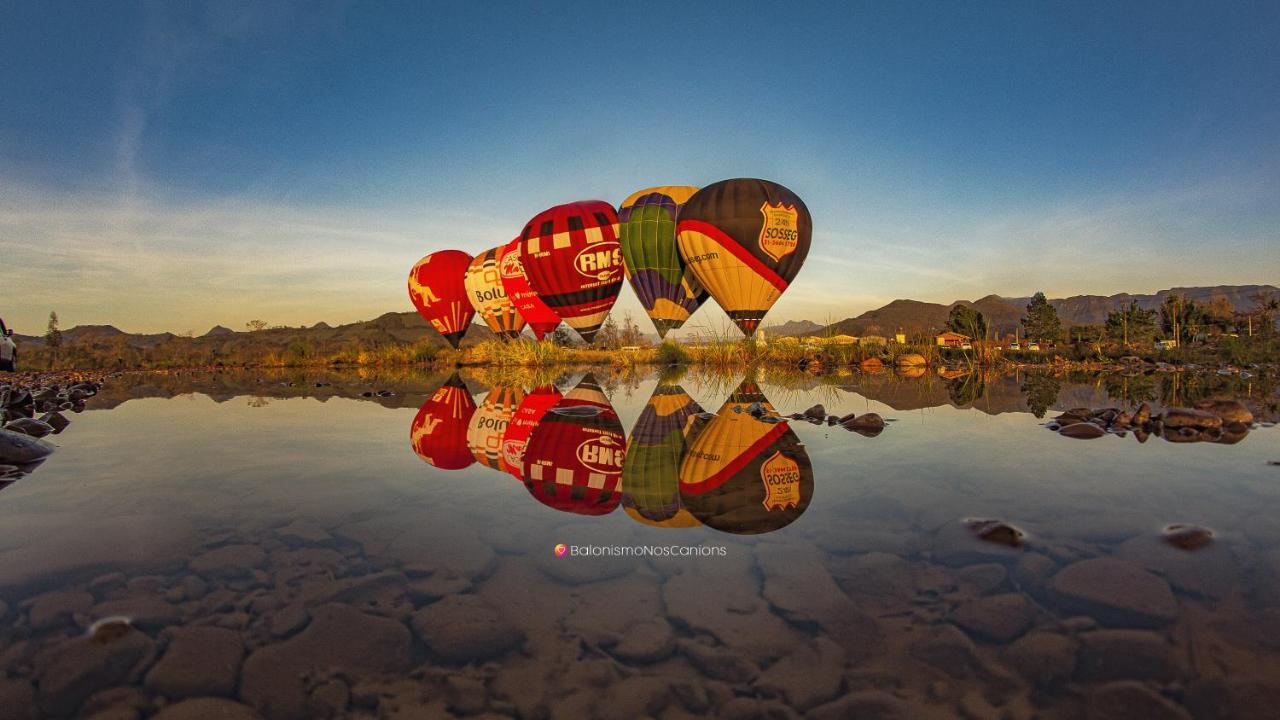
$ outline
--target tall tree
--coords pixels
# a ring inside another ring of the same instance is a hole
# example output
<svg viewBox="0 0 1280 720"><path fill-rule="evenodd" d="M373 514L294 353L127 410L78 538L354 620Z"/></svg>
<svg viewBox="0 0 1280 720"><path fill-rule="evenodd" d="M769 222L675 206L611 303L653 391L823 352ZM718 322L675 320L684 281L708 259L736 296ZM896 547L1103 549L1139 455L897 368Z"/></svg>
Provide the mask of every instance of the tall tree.
<svg viewBox="0 0 1280 720"><path fill-rule="evenodd" d="M1177 294L1171 294L1166 296L1160 308L1161 328L1167 337L1173 338L1181 345L1191 342L1199 332L1203 323L1203 311L1194 301Z"/></svg>
<svg viewBox="0 0 1280 720"><path fill-rule="evenodd" d="M1150 342L1154 335L1156 310L1143 310L1134 299L1128 306L1108 313L1105 325L1107 337L1115 341L1119 341L1125 346L1136 343L1145 343Z"/></svg>
<svg viewBox="0 0 1280 720"><path fill-rule="evenodd" d="M246 328L251 332L261 331L267 328L268 324L263 320L257 319L246 322Z"/></svg>
<svg viewBox="0 0 1280 720"><path fill-rule="evenodd" d="M1041 341L1056 341L1060 339L1062 330L1061 323L1056 310L1049 302L1043 292L1037 292L1026 307L1026 315L1021 321L1025 335L1028 340Z"/></svg>
<svg viewBox="0 0 1280 720"><path fill-rule="evenodd" d="M52 350L56 350L62 346L62 334L59 325L59 319L56 311L51 311L49 317L47 328L44 338L47 346Z"/></svg>
<svg viewBox="0 0 1280 720"><path fill-rule="evenodd" d="M952 308L947 321L948 329L974 339L985 339L987 332L987 324L982 313L974 308L961 304L957 304Z"/></svg>
<svg viewBox="0 0 1280 720"><path fill-rule="evenodd" d="M1259 334L1268 336L1274 334L1276 327L1275 317L1280 308L1280 300L1273 291L1266 290L1251 295L1250 299L1254 302L1254 306L1247 316L1248 331L1250 335Z"/></svg>

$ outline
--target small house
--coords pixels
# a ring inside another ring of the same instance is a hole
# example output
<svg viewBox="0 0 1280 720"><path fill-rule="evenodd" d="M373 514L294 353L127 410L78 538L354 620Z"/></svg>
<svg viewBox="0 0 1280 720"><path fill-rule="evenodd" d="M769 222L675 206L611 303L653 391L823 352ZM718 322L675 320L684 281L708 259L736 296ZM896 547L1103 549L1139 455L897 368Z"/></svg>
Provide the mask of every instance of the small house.
<svg viewBox="0 0 1280 720"><path fill-rule="evenodd" d="M940 347L957 348L961 348L967 346L971 346L971 337L951 331L945 331L935 336L936 345Z"/></svg>
<svg viewBox="0 0 1280 720"><path fill-rule="evenodd" d="M859 337L843 334L833 336L830 340L833 343L839 345L856 345L859 341Z"/></svg>

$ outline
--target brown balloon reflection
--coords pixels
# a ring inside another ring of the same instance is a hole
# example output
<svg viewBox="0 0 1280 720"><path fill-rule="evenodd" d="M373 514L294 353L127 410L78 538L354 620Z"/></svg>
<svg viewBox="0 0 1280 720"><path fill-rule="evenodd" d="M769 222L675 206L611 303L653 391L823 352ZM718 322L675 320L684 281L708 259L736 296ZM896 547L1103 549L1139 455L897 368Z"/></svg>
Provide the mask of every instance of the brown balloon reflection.
<svg viewBox="0 0 1280 720"><path fill-rule="evenodd" d="M507 471L502 451L504 434L519 405L525 396L524 390L518 386L494 386L472 416L467 428L467 444L476 462L503 473Z"/></svg>
<svg viewBox="0 0 1280 720"><path fill-rule="evenodd" d="M700 426L696 425L680 469L679 482L681 500L690 513L705 525L721 531L736 534L756 534L774 531L793 523L807 508L812 498L814 481L812 466L804 447L787 422L764 422L745 411L754 403L760 403L769 415L776 414L754 380L744 381L729 398L716 416Z"/></svg>

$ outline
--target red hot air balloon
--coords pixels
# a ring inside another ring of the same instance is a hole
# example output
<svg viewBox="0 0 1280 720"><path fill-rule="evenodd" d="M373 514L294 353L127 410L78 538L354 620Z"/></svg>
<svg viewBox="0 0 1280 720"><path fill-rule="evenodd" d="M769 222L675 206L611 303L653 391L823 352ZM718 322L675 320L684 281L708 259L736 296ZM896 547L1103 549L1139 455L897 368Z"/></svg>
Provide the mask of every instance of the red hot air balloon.
<svg viewBox="0 0 1280 720"><path fill-rule="evenodd" d="M508 296L515 306L517 311L540 340L548 333L554 331L561 321L560 317L540 299L530 286L522 263L520 249L522 244L517 237L507 245L500 261L499 270L502 284Z"/></svg>
<svg viewBox="0 0 1280 720"><path fill-rule="evenodd" d="M474 462L474 457L468 445L468 426L476 409L476 405L468 389L456 372L421 406L411 425L410 439L414 450L423 460L440 469L453 470L465 468Z"/></svg>
<svg viewBox="0 0 1280 720"><path fill-rule="evenodd" d="M411 300L422 317L448 341L456 350L476 314L463 281L473 257L464 252L456 250L443 250L424 256L411 270L408 280L408 291Z"/></svg>
<svg viewBox="0 0 1280 720"><path fill-rule="evenodd" d="M523 458L529 437L548 411L552 407L562 399L562 394L552 385L545 385L534 389L521 401L504 432L502 440L502 457L507 470L518 480L523 481Z"/></svg>
<svg viewBox="0 0 1280 720"><path fill-rule="evenodd" d="M614 304L624 278L623 259L618 237L618 218L611 204L601 201L581 201L550 208L535 216L525 227L521 235L521 258L530 286L544 302L590 344Z"/></svg>
<svg viewBox="0 0 1280 720"><path fill-rule="evenodd" d="M546 414L530 436L523 458L523 471L526 488L539 502L561 511L587 515L604 515L616 510L621 499L620 479L626 448L625 436L617 415L592 375L588 375Z"/></svg>

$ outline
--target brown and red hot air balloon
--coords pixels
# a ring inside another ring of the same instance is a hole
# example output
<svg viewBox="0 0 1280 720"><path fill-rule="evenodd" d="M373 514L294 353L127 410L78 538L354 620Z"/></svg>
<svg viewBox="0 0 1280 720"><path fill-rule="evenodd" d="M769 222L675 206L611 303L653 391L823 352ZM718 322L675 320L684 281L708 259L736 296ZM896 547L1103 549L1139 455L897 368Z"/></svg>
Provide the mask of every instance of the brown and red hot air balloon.
<svg viewBox="0 0 1280 720"><path fill-rule="evenodd" d="M476 405L467 387L455 372L445 383L441 385L421 407L411 424L410 438L413 449L423 460L438 468L448 470L462 469L472 464L475 459L468 445L468 430Z"/></svg>
<svg viewBox="0 0 1280 720"><path fill-rule="evenodd" d="M468 294L464 279L472 258L469 254L458 250L442 250L423 257L411 270L408 280L409 297L421 316L450 343L453 348L457 349L475 314L475 310L468 299Z"/></svg>
<svg viewBox="0 0 1280 720"><path fill-rule="evenodd" d="M520 235L521 259L529 284L543 302L589 343L604 322L616 299L624 278L623 259L618 239L618 218L611 204L601 201L582 201L553 207L538 214L527 224Z"/></svg>
<svg viewBox="0 0 1280 720"><path fill-rule="evenodd" d="M523 457L530 436L546 414L548 410L559 402L563 396L555 386L549 384L536 388L528 393L520 403L505 430L502 439L502 457L507 470L518 480L523 481Z"/></svg>
<svg viewBox="0 0 1280 720"><path fill-rule="evenodd" d="M680 208L676 229L679 250L690 271L744 333L751 335L800 270L810 247L812 232L812 219L803 201L783 185L766 180L752 179L733 179L718 182L698 190Z"/></svg>

